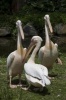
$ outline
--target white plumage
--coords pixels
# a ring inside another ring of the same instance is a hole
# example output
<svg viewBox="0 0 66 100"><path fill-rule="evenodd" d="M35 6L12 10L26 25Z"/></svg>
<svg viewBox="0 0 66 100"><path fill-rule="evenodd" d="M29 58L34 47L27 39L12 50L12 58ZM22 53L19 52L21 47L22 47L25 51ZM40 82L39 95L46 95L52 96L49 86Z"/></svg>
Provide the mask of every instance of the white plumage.
<svg viewBox="0 0 66 100"><path fill-rule="evenodd" d="M34 64L26 63L24 66L24 68L26 75L31 76L27 78L29 79L27 80L31 81L29 82L33 84L31 85L33 85L37 87L38 87L38 83L40 88L40 84L43 88L45 85L49 85L50 83L50 81L48 77L48 71L46 67L39 64ZM31 78L32 78L32 79L31 80Z"/></svg>
<svg viewBox="0 0 66 100"><path fill-rule="evenodd" d="M27 80L29 84L29 87L25 89L28 89L32 83L33 86L42 88L46 85L49 85L51 83L48 76L48 69L44 66L40 64L36 64L35 62L35 58L36 54L40 47L41 46L42 38L38 36L33 36L31 40L31 42L33 42L35 46L36 44L36 46L33 51L30 57L27 62L27 63L24 64L25 75Z"/></svg>
<svg viewBox="0 0 66 100"><path fill-rule="evenodd" d="M57 59L60 64L62 64L61 60L58 58L58 46L55 42L55 44L50 40L49 33L52 33L53 32L51 24L49 15L45 15L44 17L45 23L45 37L46 35L45 41L45 45L44 46L40 48L39 53L39 59L42 65L46 66L48 69L52 68L53 65L56 60ZM61 62L59 62L59 61L60 61Z"/></svg>
<svg viewBox="0 0 66 100"><path fill-rule="evenodd" d="M21 76L23 69L23 60L26 53L26 48L23 48L22 46L21 39L24 39L24 36L23 31L21 25L22 24L20 20L19 19L16 23L17 29L18 29L18 33L17 46L17 50L16 50L9 54L9 56L7 58L7 77L8 77L10 81L9 80L10 84L11 89L12 88L17 87L16 85L12 85L11 81L13 77L19 75L19 85L21 85Z"/></svg>

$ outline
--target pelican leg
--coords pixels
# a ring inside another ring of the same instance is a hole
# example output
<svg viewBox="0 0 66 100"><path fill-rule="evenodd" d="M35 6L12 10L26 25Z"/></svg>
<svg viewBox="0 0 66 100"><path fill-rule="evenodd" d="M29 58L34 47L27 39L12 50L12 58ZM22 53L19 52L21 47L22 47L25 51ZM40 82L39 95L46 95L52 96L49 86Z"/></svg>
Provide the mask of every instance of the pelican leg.
<svg viewBox="0 0 66 100"><path fill-rule="evenodd" d="M29 90L30 86L30 85L27 87L22 87L23 90Z"/></svg>
<svg viewBox="0 0 66 100"><path fill-rule="evenodd" d="M56 60L57 63L61 65L62 65L62 62L60 58L58 57Z"/></svg>
<svg viewBox="0 0 66 100"><path fill-rule="evenodd" d="M30 85L27 87L22 87L23 90L29 90L29 89L31 86L31 84L27 83Z"/></svg>
<svg viewBox="0 0 66 100"><path fill-rule="evenodd" d="M12 76L10 76L10 88L17 88L17 86L16 85L12 85L11 79L12 81Z"/></svg>
<svg viewBox="0 0 66 100"><path fill-rule="evenodd" d="M20 84L16 85L21 87L22 86L21 79L21 74L19 74L19 83Z"/></svg>
<svg viewBox="0 0 66 100"><path fill-rule="evenodd" d="M48 78L50 80L54 79L57 75L58 74L49 73Z"/></svg>

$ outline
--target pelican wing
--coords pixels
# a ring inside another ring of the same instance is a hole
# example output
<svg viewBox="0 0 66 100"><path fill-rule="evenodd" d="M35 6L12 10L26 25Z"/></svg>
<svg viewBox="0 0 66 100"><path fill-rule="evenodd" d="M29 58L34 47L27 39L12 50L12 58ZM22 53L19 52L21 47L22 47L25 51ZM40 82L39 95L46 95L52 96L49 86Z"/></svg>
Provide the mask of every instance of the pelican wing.
<svg viewBox="0 0 66 100"><path fill-rule="evenodd" d="M24 69L26 73L27 74L31 76L36 78L41 79L41 77L40 77L42 73L41 69L36 66L36 64L27 63L24 65ZM38 70L37 71L37 69L38 69Z"/></svg>
<svg viewBox="0 0 66 100"><path fill-rule="evenodd" d="M48 71L46 67L44 69L43 67L45 66L38 64L36 64L26 63L24 66L25 73L37 79L42 80L42 83L45 84L47 83L48 85L50 82L50 80L48 78Z"/></svg>
<svg viewBox="0 0 66 100"><path fill-rule="evenodd" d="M14 56L13 52L8 56L7 61L7 67L9 68L11 65L14 59L15 55Z"/></svg>

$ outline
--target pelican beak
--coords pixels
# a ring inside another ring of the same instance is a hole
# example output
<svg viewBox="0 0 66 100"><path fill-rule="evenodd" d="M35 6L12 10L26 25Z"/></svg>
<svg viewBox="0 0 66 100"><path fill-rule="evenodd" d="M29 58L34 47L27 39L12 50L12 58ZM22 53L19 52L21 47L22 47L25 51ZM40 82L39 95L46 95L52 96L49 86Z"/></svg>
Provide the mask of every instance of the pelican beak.
<svg viewBox="0 0 66 100"><path fill-rule="evenodd" d="M36 44L36 42L35 41L31 41L31 42L28 48L27 49L26 56L25 54L25 59L27 59L31 51Z"/></svg>
<svg viewBox="0 0 66 100"><path fill-rule="evenodd" d="M36 42L35 41L31 41L31 42L28 48L28 52L31 48L32 51L32 49L36 44Z"/></svg>
<svg viewBox="0 0 66 100"><path fill-rule="evenodd" d="M19 28L22 39L24 40L24 33L21 25L19 25Z"/></svg>
<svg viewBox="0 0 66 100"><path fill-rule="evenodd" d="M52 25L51 24L50 19L47 20L47 21L50 32L53 33Z"/></svg>

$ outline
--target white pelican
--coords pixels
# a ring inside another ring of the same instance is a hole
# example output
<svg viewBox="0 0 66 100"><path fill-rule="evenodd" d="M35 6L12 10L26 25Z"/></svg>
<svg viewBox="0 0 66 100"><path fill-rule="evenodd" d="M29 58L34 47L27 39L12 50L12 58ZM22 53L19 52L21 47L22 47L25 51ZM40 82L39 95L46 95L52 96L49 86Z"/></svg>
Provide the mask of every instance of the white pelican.
<svg viewBox="0 0 66 100"><path fill-rule="evenodd" d="M52 33L53 32L52 27L50 22L50 18L49 15L45 15L44 17L45 23L45 37L46 35L45 45L44 46L40 48L39 53L39 58L41 62L41 64L45 66L49 69L50 69L56 60L56 58L61 65L62 63L60 59L59 57L58 59L58 46L55 42L55 44L50 40L49 33L50 31Z"/></svg>
<svg viewBox="0 0 66 100"><path fill-rule="evenodd" d="M19 85L21 85L21 76L23 69L23 59L26 53L26 48L24 48L22 47L21 38L24 39L24 36L23 31L21 25L22 24L20 20L19 19L16 23L16 26L18 30L18 34L17 45L17 50L16 50L9 54L9 56L7 58L7 77L8 77L10 81L9 80L10 84L10 87L13 88L17 87L17 85L12 85L12 82L11 84L12 77L14 77L18 75L19 75Z"/></svg>
<svg viewBox="0 0 66 100"><path fill-rule="evenodd" d="M44 86L45 88L45 85L49 85L50 83L50 81L48 75L48 69L44 66L40 64L36 64L35 62L35 58L36 54L40 47L41 46L42 38L38 36L33 36L31 40L31 42L30 46L29 46L30 48L32 43L33 47L34 45L35 47L30 57L27 62L27 63L24 64L24 68L27 81L28 81L29 87L27 88L21 88L25 90L29 89L30 85L32 85L36 87L39 87L42 91ZM33 48L31 48L31 49L32 49ZM27 54L26 55L27 57Z"/></svg>

